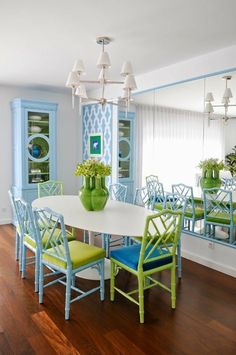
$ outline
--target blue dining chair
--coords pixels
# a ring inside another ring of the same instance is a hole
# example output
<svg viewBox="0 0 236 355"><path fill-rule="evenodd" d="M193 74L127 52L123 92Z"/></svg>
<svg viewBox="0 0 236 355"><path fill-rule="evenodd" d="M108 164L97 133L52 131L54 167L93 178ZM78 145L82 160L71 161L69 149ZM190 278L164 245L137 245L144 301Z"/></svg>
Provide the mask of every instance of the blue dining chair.
<svg viewBox="0 0 236 355"><path fill-rule="evenodd" d="M70 304L87 296L97 291L100 291L100 298L102 302L104 299L104 264L105 250L76 240L68 241L67 234L65 227L63 216L47 208L42 209L37 209L33 210L35 222L37 241L40 257L39 293L39 304L43 303L43 298L44 288L52 285L56 283L60 283L66 286L65 299L65 319L68 320L70 316ZM75 286L75 276L77 273L91 267L96 267L100 276L100 285L85 291ZM51 271L52 280L45 284L44 281L44 268L46 265ZM79 295L71 299L71 291L76 291ZM52 225L52 228L48 228L48 225ZM46 237L46 243L42 242ZM59 275L59 277L54 277Z"/></svg>
<svg viewBox="0 0 236 355"><path fill-rule="evenodd" d="M14 220L16 224L15 237L15 257L18 262L19 259L21 254L20 247L20 242L21 232L20 227L18 214L16 209L15 198L12 190L11 188L8 192L9 197L12 209L13 216L13 220ZM20 264L19 262L19 268L20 266L21 262Z"/></svg>
<svg viewBox="0 0 236 355"><path fill-rule="evenodd" d="M50 196L59 195L63 195L64 193L64 187L62 182L54 180L48 180L48 181L40 183L38 183L38 197Z"/></svg>
<svg viewBox="0 0 236 355"><path fill-rule="evenodd" d="M224 182L223 189L231 191L236 191L236 177L232 177L234 178L230 178L224 179Z"/></svg>
<svg viewBox="0 0 236 355"><path fill-rule="evenodd" d="M223 228L227 228L229 231L229 244L235 244L234 232L236 225L236 215L234 212L234 208L232 198L232 191L221 189L215 188L210 189L203 189L204 197L204 225L205 235L211 238L217 238L215 231L215 227L219 226Z"/></svg>
<svg viewBox="0 0 236 355"><path fill-rule="evenodd" d="M106 251L106 256L109 257L110 255L110 251L111 247L114 247L118 245L123 244L127 245L128 243L128 237L124 236L113 237L109 234L102 234L102 240L103 246ZM110 184L109 189L109 199L122 202L126 202L127 192L127 186L120 183L113 183L115 184Z"/></svg>
<svg viewBox="0 0 236 355"><path fill-rule="evenodd" d="M141 243L118 249L111 250L111 269L110 292L110 300L114 301L116 291L134 303L139 306L139 311L140 323L144 323L144 291L155 286L159 286L167 291L171 293L171 306L174 310L176 306L176 258L175 253L181 231L182 219L182 213L168 210L164 210L161 212L147 217L144 231ZM117 272L118 268L122 268L133 275L137 277L138 284L138 288L128 292L115 285L115 280L117 276ZM151 276L154 274L165 270L170 270L171 278L169 287ZM137 293L138 299L132 296ZM148 278L149 282L145 282Z"/></svg>
<svg viewBox="0 0 236 355"><path fill-rule="evenodd" d="M149 191L154 193L156 191L157 185L159 181L158 178L158 176L154 175L150 175L145 178L146 182L146 186L149 190Z"/></svg>
<svg viewBox="0 0 236 355"><path fill-rule="evenodd" d="M195 205L195 201L193 193L193 188L184 184L180 183L181 184L173 184L172 187L172 192L178 194L182 195L186 200L186 205L184 215L184 221L183 228L189 231L194 232L195 228L195 222L204 219L204 210L203 206L197 206Z"/></svg>

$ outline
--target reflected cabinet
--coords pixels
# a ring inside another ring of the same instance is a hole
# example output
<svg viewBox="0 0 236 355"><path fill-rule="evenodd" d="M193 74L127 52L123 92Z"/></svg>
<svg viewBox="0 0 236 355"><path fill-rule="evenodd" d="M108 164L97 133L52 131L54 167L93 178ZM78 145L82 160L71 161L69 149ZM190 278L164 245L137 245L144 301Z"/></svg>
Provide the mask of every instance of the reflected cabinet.
<svg viewBox="0 0 236 355"><path fill-rule="evenodd" d="M134 124L135 112L130 112L126 113L122 111L118 111L118 155L119 153L118 160L118 176L119 182L127 186L127 201L132 203L133 199L134 179L134 151L133 136Z"/></svg>
<svg viewBox="0 0 236 355"><path fill-rule="evenodd" d="M30 202L37 197L37 183L43 182L56 178L56 122L57 104L55 103L32 101L19 99L15 99L11 102L12 116L13 138L13 190L15 195L21 197Z"/></svg>

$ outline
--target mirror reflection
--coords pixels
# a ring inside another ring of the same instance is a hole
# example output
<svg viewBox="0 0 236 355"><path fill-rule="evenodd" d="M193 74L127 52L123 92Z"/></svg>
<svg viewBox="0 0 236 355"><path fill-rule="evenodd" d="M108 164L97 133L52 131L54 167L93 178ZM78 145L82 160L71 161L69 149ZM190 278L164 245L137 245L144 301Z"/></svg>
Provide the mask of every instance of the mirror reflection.
<svg viewBox="0 0 236 355"><path fill-rule="evenodd" d="M185 193L188 198L188 205L186 209L185 227L186 231L202 237L208 237L218 242L222 242L235 247L235 237L231 233L235 233L234 218L230 211L236 207L236 184L230 180L236 173L236 152L235 148L236 142L236 101L234 97L236 90L236 73L232 72L187 82L149 91L135 96L136 122L137 132L142 132L135 146L141 147L138 152L142 156L137 162L137 169L140 173L141 178L137 182L137 186L144 186L146 182L146 177L150 175L157 175L159 180L163 185L165 193L174 193L173 185L180 185L178 192ZM209 200L208 192L204 193L202 188L218 188L210 196L214 197L214 202ZM212 223L205 220L204 216L211 219L212 215L208 216L212 203L214 217ZM211 185L210 179L217 178L220 182L220 186ZM226 197L222 197L221 189L226 189L231 191ZM204 211L204 197L208 206ZM223 168L220 161L229 166ZM205 187L201 177L205 176ZM186 193L186 186L191 188Z"/></svg>

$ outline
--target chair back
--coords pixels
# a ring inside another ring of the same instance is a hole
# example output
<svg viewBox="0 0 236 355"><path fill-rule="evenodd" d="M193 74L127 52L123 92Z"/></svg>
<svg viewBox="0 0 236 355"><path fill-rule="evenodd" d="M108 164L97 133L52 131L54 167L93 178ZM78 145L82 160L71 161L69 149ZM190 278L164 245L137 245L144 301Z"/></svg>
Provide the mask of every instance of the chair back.
<svg viewBox="0 0 236 355"><path fill-rule="evenodd" d="M150 175L146 177L146 187L149 189L150 193L154 193L157 189L157 185L159 181L158 178L158 176L154 175Z"/></svg>
<svg viewBox="0 0 236 355"><path fill-rule="evenodd" d="M226 190L232 191L236 191L236 178L228 178L223 180L224 182L224 186L222 187Z"/></svg>
<svg viewBox="0 0 236 355"><path fill-rule="evenodd" d="M9 197L12 209L13 215L13 220L16 220L16 222L19 226L18 216L16 210L15 198L13 194L12 189L9 189L8 192Z"/></svg>
<svg viewBox="0 0 236 355"><path fill-rule="evenodd" d="M63 195L64 191L63 183L59 181L51 180L41 183L38 183L38 197L50 196L59 195Z"/></svg>
<svg viewBox="0 0 236 355"><path fill-rule="evenodd" d="M146 263L154 263L163 258L172 257L171 261L175 259L176 250L181 231L182 222L182 218L183 214L179 211L164 210L159 213L147 217L142 242L139 259L138 269L140 270L144 269Z"/></svg>
<svg viewBox="0 0 236 355"><path fill-rule="evenodd" d="M127 186L124 185L119 183L114 183L116 184L111 184L109 187L109 196L111 200L115 200L117 201L124 202L126 201L127 193Z"/></svg>
<svg viewBox="0 0 236 355"><path fill-rule="evenodd" d="M187 199L182 195L177 193L168 193L170 194L166 194L165 199L163 203L163 208L166 209L173 211L178 211L183 213L184 214L186 207L187 203Z"/></svg>
<svg viewBox="0 0 236 355"><path fill-rule="evenodd" d="M227 190L215 188L209 189L203 189L204 197L204 216L205 220L210 220L218 224L229 224L233 223L233 211L232 192Z"/></svg>
<svg viewBox="0 0 236 355"><path fill-rule="evenodd" d="M149 209L153 209L154 207L155 195L150 195L150 192L148 188L146 187L141 187L143 188L138 188L136 189L133 204L134 204L138 206L147 208Z"/></svg>
<svg viewBox="0 0 236 355"><path fill-rule="evenodd" d="M33 245L37 245L37 240L36 231L32 209L31 205L27 202L21 198L16 198L15 201L17 219L19 223L20 230L22 235L27 235L27 237L31 240Z"/></svg>
<svg viewBox="0 0 236 355"><path fill-rule="evenodd" d="M41 253L46 254L55 258L60 262L64 262L67 263L67 267L72 268L71 262L68 243L64 221L63 216L55 212L48 208L44 208L42 209L34 209L33 211L36 228L38 243L39 248ZM45 242L41 243L44 238Z"/></svg>
<svg viewBox="0 0 236 355"><path fill-rule="evenodd" d="M186 201L185 209L190 209L193 214L194 217L195 215L195 210L194 201L193 188L184 184L180 183L181 184L173 184L172 187L172 192L180 195L187 200Z"/></svg>

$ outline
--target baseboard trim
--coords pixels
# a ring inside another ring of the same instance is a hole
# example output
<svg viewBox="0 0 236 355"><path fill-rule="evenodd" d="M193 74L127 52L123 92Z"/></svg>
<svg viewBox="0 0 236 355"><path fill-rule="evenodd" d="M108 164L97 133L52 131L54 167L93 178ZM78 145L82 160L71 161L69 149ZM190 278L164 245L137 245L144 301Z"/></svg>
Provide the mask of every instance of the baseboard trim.
<svg viewBox="0 0 236 355"><path fill-rule="evenodd" d="M0 225L9 224L13 223L12 222L12 220L10 219L1 219L0 221Z"/></svg>
<svg viewBox="0 0 236 355"><path fill-rule="evenodd" d="M203 257L200 256L194 253L182 249L182 256L187 259L195 262L213 269L231 276L236 277L236 269L230 266L228 266L224 264L218 263L207 258Z"/></svg>

